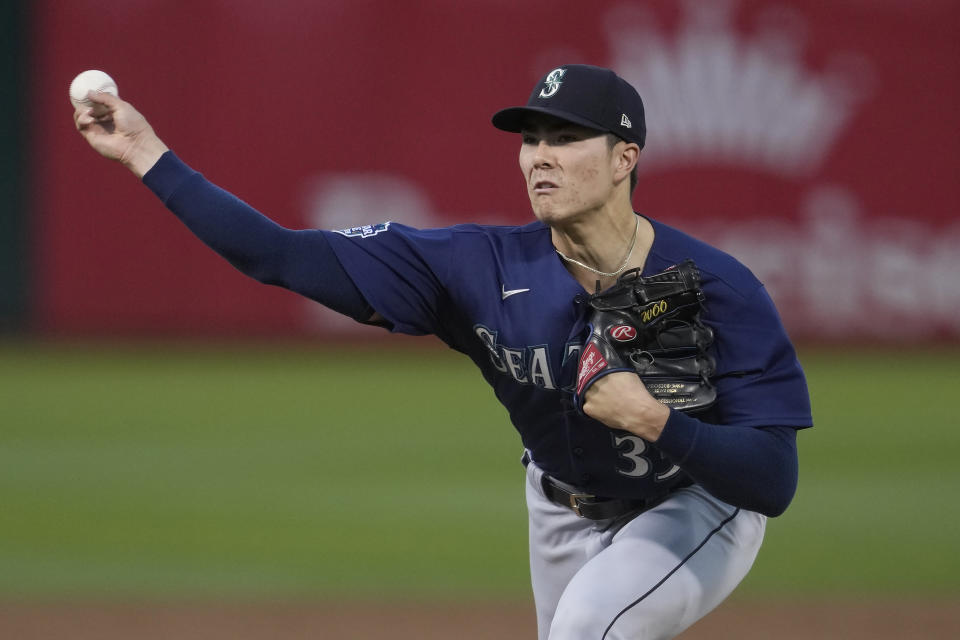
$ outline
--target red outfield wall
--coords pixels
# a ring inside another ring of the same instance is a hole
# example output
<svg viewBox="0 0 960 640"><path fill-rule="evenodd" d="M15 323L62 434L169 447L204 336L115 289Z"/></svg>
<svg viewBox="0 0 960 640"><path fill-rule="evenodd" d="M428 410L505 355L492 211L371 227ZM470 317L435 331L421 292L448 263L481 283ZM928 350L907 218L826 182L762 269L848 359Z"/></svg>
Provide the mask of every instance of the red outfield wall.
<svg viewBox="0 0 960 640"><path fill-rule="evenodd" d="M143 0L35 1L32 154L36 280L35 323L42 332L61 334L327 335L355 330L351 324L294 295L246 280L195 240L129 173L96 157L73 130L66 90L74 74L89 67L106 70L182 159L286 226L340 228L390 220L431 227L467 221L523 224L531 217L516 160L517 138L493 129L488 118L499 107L522 103L540 74L569 61L611 66L638 87L648 107L648 145L642 157L636 209L733 251L767 283L795 338L905 340L960 337L960 126L960 2L950 0L725 1L529 2L431 0L418 2Z"/></svg>

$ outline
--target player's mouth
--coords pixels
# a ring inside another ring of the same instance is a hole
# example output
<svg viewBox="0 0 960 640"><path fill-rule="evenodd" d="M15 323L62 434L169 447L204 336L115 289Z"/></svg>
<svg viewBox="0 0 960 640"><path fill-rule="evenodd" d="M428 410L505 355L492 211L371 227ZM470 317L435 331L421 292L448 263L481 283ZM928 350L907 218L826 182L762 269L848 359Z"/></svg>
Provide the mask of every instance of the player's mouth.
<svg viewBox="0 0 960 640"><path fill-rule="evenodd" d="M533 192L536 194L548 194L559 188L557 184L547 180L540 180L535 182L533 186Z"/></svg>

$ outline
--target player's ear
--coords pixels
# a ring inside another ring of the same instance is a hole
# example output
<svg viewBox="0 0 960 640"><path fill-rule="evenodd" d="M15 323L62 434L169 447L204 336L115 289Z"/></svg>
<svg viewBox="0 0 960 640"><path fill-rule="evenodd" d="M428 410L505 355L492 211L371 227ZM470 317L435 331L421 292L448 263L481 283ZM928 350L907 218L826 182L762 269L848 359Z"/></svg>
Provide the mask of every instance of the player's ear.
<svg viewBox="0 0 960 640"><path fill-rule="evenodd" d="M638 144L622 141L614 147L615 171L617 181L628 177L636 166L639 158L640 150Z"/></svg>

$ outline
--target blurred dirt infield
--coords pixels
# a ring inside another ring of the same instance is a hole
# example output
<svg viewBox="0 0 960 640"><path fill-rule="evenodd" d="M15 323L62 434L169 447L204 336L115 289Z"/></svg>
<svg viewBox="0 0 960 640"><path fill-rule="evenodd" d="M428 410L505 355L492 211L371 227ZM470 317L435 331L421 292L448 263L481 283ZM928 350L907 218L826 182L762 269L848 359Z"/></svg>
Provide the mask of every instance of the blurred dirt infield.
<svg viewBox="0 0 960 640"><path fill-rule="evenodd" d="M537 634L530 604L461 603L446 605L409 605L369 603L275 604L252 603L236 604L106 604L10 603L0 603L0 638L22 640L56 639L85 640L137 639L142 640L298 640L315 639L378 640L534 640ZM956 600L939 602L774 603L768 602L729 602L679 637L685 640L842 640L912 638L932 640L960 638L960 604Z"/></svg>

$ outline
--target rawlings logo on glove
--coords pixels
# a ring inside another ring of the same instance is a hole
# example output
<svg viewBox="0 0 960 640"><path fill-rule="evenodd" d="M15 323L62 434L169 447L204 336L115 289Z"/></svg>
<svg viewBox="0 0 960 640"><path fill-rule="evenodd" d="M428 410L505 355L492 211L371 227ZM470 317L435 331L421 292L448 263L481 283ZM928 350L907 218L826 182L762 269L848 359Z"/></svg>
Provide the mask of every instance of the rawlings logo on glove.
<svg viewBox="0 0 960 640"><path fill-rule="evenodd" d="M608 291L591 295L590 335L579 358L575 405L582 412L583 397L592 384L605 375L619 371L632 371L639 375L651 395L668 406L684 411L704 410L716 401L716 390L709 378L715 371L715 362L706 351L713 341L713 331L700 321L704 298L700 285L699 271L692 260L687 260L658 274L642 278L639 268L624 273Z"/></svg>

